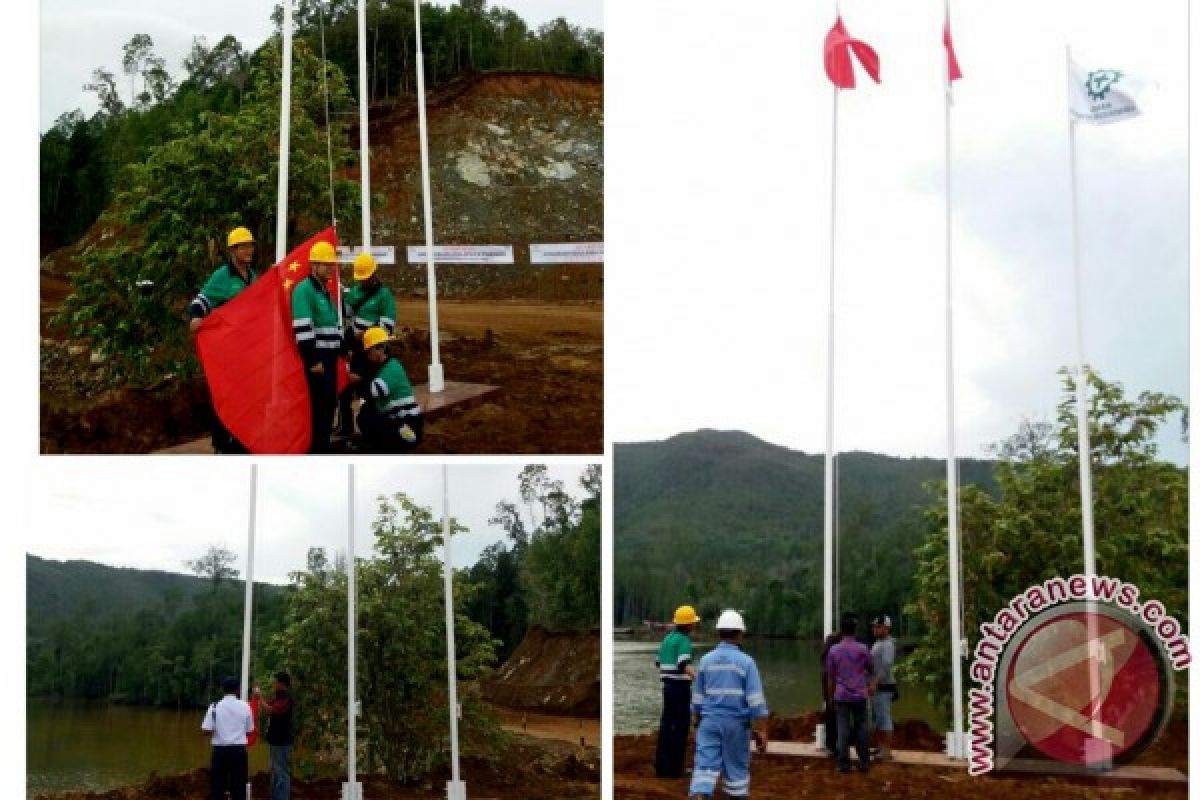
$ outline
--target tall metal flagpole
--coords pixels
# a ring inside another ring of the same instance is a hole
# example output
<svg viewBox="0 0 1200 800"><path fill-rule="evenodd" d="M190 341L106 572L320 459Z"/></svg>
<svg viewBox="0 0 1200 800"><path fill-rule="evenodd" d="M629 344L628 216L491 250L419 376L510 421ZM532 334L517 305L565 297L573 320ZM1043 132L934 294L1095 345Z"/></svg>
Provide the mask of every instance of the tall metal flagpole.
<svg viewBox="0 0 1200 800"><path fill-rule="evenodd" d="M369 92L367 74L366 0L358 0L358 53L359 99L361 197L362 219L362 245L369 250L371 243L370 218L370 180L368 118Z"/></svg>
<svg viewBox="0 0 1200 800"><path fill-rule="evenodd" d="M250 661L252 638L253 596L255 541L256 523L257 473L257 464L251 464L251 471L248 524L247 559L245 578L242 655L240 681L243 701L250 702ZM251 798L251 784L247 781L246 797Z"/></svg>
<svg viewBox="0 0 1200 800"><path fill-rule="evenodd" d="M288 182L289 160L292 57L292 0L283 0L282 37L281 108L279 143L279 170L277 188L276 262L282 261L287 254L288 204Z"/></svg>
<svg viewBox="0 0 1200 800"><path fill-rule="evenodd" d="M356 609L357 601L355 543L354 534L354 465L348 465L347 563L347 688L347 790L344 794L344 800L361 800L361 787L357 780L357 742L356 735L358 708L356 693Z"/></svg>
<svg viewBox="0 0 1200 800"><path fill-rule="evenodd" d="M1073 261L1077 360L1076 381L1076 408L1080 479L1084 572L1089 575L1096 575L1091 464L1090 459L1090 432L1088 422L1088 388L1084 331L1084 306L1082 272L1079 237L1076 147L1076 123L1068 111L1071 204L1072 257ZM1070 103L1071 59L1069 44L1066 49L1067 98Z"/></svg>
<svg viewBox="0 0 1200 800"><path fill-rule="evenodd" d="M444 371L440 359L435 258L430 175L422 42L420 0L414 0L414 11L416 38L416 58L419 132L422 178L422 187L429 308L431 355L431 363L429 367L429 391L435 393L443 391L445 386Z"/></svg>
<svg viewBox="0 0 1200 800"><path fill-rule="evenodd" d="M829 270L828 328L827 337L826 436L824 471L824 579L823 628L824 636L828 637L834 630L834 606L833 589L834 583L835 513L834 472L835 468L834 447L834 392L835 274L837 187L838 116L839 88L833 87L833 109Z"/></svg>
<svg viewBox="0 0 1200 800"><path fill-rule="evenodd" d="M963 745L962 672L962 647L959 546L959 489L956 442L954 359L954 314L952 230L951 110L953 85L950 70L949 50L945 62L945 311L947 446L946 474L947 478L947 531L950 613L952 694L952 741L948 754L954 758L963 758L966 754ZM949 0L945 2L945 26L949 30Z"/></svg>
<svg viewBox="0 0 1200 800"><path fill-rule="evenodd" d="M456 655L454 629L453 570L451 555L451 520L449 512L448 491L448 467L443 464L443 499L444 583L447 653L448 697L451 747L451 779L447 784L447 800L466 800L466 784L460 779L459 760L458 719L459 713L457 697Z"/></svg>

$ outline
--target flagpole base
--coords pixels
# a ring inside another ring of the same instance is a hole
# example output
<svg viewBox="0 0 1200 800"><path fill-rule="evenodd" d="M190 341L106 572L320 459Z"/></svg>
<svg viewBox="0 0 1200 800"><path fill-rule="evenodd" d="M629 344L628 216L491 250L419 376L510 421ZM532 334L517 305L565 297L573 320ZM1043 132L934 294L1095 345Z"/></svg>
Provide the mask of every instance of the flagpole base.
<svg viewBox="0 0 1200 800"><path fill-rule="evenodd" d="M362 783L358 781L351 783L343 781L341 792L341 800L363 800Z"/></svg>
<svg viewBox="0 0 1200 800"><path fill-rule="evenodd" d="M466 782L461 780L457 781L450 780L446 784L446 796L447 800L467 800Z"/></svg>
<svg viewBox="0 0 1200 800"><path fill-rule="evenodd" d="M955 759L967 759L967 737L965 732L961 734L956 734L949 730L945 735L945 754L949 757Z"/></svg>
<svg viewBox="0 0 1200 800"><path fill-rule="evenodd" d="M445 390L445 382L443 366L440 362L429 366L428 381L429 391L432 393L439 393Z"/></svg>

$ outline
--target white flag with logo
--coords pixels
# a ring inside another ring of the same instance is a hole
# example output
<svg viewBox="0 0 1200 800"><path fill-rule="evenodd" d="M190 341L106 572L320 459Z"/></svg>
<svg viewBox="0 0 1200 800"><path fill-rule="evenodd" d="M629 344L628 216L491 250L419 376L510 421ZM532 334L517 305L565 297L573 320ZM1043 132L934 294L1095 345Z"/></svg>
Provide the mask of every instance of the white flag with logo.
<svg viewBox="0 0 1200 800"><path fill-rule="evenodd" d="M1072 61L1070 65L1070 114L1073 121L1091 124L1108 124L1139 116L1141 112L1138 98L1151 83L1116 69L1088 69Z"/></svg>

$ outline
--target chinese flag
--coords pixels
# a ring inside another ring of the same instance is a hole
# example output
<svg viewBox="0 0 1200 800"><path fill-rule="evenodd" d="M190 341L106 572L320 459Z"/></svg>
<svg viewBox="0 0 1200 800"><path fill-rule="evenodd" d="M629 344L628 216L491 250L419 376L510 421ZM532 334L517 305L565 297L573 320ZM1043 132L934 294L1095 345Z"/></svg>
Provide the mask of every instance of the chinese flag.
<svg viewBox="0 0 1200 800"><path fill-rule="evenodd" d="M260 704L259 697L252 694L248 704L250 707L254 724L254 730L247 734L247 746L252 747L257 743L260 721Z"/></svg>
<svg viewBox="0 0 1200 800"><path fill-rule="evenodd" d="M290 303L290 291L309 275L308 252L320 239L337 246L334 228L328 228L299 246L247 288L206 318L197 335L197 349L208 383L216 413L231 433L253 454L299 454L307 452L311 439L310 404L304 367L293 336Z"/></svg>
<svg viewBox="0 0 1200 800"><path fill-rule="evenodd" d="M826 36L824 48L824 63L827 76L839 89L853 89L856 85L851 51L875 83L880 83L880 66L879 57L871 46L848 35L840 15L837 20Z"/></svg>
<svg viewBox="0 0 1200 800"><path fill-rule="evenodd" d="M957 59L952 38L949 17L947 16L944 24L943 43L946 50L948 70L948 83L962 78L962 74Z"/></svg>

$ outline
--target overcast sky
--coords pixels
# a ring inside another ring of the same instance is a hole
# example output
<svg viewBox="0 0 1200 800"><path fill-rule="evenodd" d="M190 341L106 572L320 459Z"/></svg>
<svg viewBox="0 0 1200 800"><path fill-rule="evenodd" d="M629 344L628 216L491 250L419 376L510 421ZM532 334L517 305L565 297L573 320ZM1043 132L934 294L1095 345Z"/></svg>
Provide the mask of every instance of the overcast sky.
<svg viewBox="0 0 1200 800"><path fill-rule="evenodd" d="M121 47L136 33L149 33L155 44L155 51L167 60L168 68L177 79L182 75L182 60L189 50L194 36L205 35L211 45L230 32L250 51L260 46L273 31L270 16L276 0L252 3L235 0L210 0L200 3L177 0L105 0L101 4L87 0L41 0L41 98L40 129L48 129L59 115L80 107L89 115L96 110L94 95L80 88L89 81L93 69L104 64L121 78ZM533 27L562 16L579 26L603 29L603 0L504 0L487 6L513 9ZM118 83L127 102L129 89L127 80ZM448 0L434 0L439 6L455 5Z"/></svg>
<svg viewBox="0 0 1200 800"><path fill-rule="evenodd" d="M685 8L665 3L609 4L607 20L606 167L608 434L616 441L656 439L700 427L739 429L806 451L823 451L832 89L822 69L822 42L834 18L833 3L744 2L731 14L727 3L697 0ZM962 455L980 455L984 445L1008 436L1023 417L1051 417L1060 393L1056 369L1075 360L1064 45L1069 41L1086 66L1119 68L1159 82L1141 119L1077 131L1088 356L1106 378L1121 380L1131 393L1152 388L1188 397L1187 4L1175 2L1017 2L953 4L955 40L962 69L953 115L958 427ZM844 0L843 17L850 32L875 46L882 61L882 83L841 94L837 310L836 448L928 455L944 454L942 4ZM1187 459L1177 426L1162 437L1164 455ZM676 51L661 58L664 29ZM654 92L645 88L645 73L654 68Z"/></svg>
<svg viewBox="0 0 1200 800"><path fill-rule="evenodd" d="M244 572L248 523L250 464L188 458L42 459L33 468L44 475L33 482L35 497L28 498L30 507L39 509L36 526L25 530L27 552L47 558L88 560L118 566L186 572L184 561L202 553L209 544L223 544L239 555L238 568ZM325 546L330 553L345 552L347 539L347 465L311 459L275 459L259 465L255 580L285 582L290 571L304 568L308 547ZM458 568L475 564L482 549L504 537L503 531L487 524L498 500L518 500L516 478L523 464L499 465L449 465L450 514L471 529L453 541L453 559ZM390 466L372 463L356 466L356 553L369 557L373 542L370 530L378 496L403 491L441 518L442 482L440 465ZM550 465L550 477L563 480L571 495L581 499L585 493L578 483L582 465Z"/></svg>

